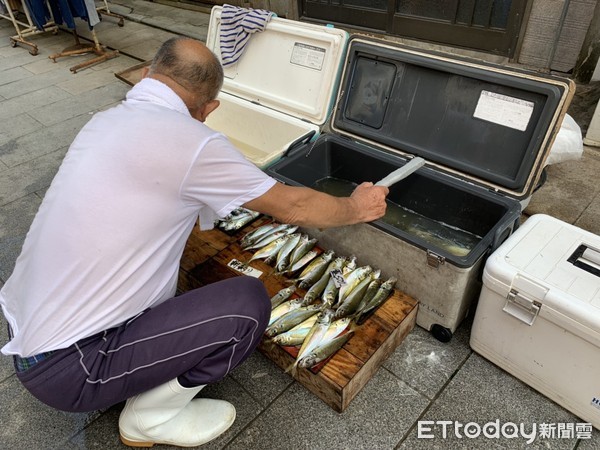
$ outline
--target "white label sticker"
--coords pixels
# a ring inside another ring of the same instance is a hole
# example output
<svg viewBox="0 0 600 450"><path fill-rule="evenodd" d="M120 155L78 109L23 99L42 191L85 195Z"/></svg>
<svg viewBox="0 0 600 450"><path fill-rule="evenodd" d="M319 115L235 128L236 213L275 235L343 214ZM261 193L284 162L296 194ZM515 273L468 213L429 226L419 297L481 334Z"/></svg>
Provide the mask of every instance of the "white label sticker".
<svg viewBox="0 0 600 450"><path fill-rule="evenodd" d="M335 270L330 271L330 275L333 280L335 285L338 289L347 284L345 278L344 278L342 270L338 269L333 269Z"/></svg>
<svg viewBox="0 0 600 450"><path fill-rule="evenodd" d="M534 103L529 101L492 92L486 91L482 91L473 116L490 122L522 131L525 131L529 123L534 107Z"/></svg>
<svg viewBox="0 0 600 450"><path fill-rule="evenodd" d="M290 63L321 71L322 69L326 53L326 49L302 43L295 43L292 53Z"/></svg>
<svg viewBox="0 0 600 450"><path fill-rule="evenodd" d="M245 275L251 276L257 278L258 278L262 275L262 271L260 271L252 267L248 266L236 259L232 259L227 265L229 267Z"/></svg>

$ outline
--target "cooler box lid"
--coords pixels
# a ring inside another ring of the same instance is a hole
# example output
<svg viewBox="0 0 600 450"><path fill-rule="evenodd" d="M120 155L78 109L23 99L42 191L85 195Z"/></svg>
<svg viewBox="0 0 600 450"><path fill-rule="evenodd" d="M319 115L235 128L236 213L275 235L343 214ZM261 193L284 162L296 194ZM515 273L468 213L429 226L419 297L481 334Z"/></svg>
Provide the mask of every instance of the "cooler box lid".
<svg viewBox="0 0 600 450"><path fill-rule="evenodd" d="M249 101L322 126L330 114L341 69L341 62L348 38L348 33L343 30L327 26L322 26L273 17L268 23L264 31L252 34L239 60L234 64L224 68L225 80L221 90ZM220 27L222 6L212 7L206 45L220 58Z"/></svg>
<svg viewBox="0 0 600 450"><path fill-rule="evenodd" d="M530 325L542 317L583 338L600 347L600 237L582 229L550 216L539 214L532 216L487 259L482 282L505 302L503 311Z"/></svg>
<svg viewBox="0 0 600 450"><path fill-rule="evenodd" d="M574 84L571 80L512 70L498 66L405 47L388 42L355 35L349 41L344 70L332 123L333 131L392 151L419 156L440 169L518 199L526 197L532 193L574 90Z"/></svg>

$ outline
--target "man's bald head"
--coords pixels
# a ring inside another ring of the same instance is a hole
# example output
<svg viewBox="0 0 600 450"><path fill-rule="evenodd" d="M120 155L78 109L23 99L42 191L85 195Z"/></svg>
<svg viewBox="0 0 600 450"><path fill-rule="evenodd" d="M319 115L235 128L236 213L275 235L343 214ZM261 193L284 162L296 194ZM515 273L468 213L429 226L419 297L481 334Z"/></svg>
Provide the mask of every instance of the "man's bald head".
<svg viewBox="0 0 600 450"><path fill-rule="evenodd" d="M195 96L198 104L204 104L216 98L222 86L223 80L223 69L217 57L201 42L187 37L176 37L168 40L161 46L153 60L150 68L149 75L162 75L170 78Z"/></svg>

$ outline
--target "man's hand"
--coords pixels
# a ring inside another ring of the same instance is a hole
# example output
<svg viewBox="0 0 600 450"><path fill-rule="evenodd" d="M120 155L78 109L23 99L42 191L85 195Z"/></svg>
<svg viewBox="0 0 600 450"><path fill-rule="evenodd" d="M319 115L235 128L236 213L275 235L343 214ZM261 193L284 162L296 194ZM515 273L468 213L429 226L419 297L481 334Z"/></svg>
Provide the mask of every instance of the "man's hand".
<svg viewBox="0 0 600 450"><path fill-rule="evenodd" d="M382 186L376 186L370 182L364 182L358 186L351 195L351 199L354 201L356 210L360 222L369 222L380 218L385 214L387 205L386 202L386 197L389 192L389 188Z"/></svg>

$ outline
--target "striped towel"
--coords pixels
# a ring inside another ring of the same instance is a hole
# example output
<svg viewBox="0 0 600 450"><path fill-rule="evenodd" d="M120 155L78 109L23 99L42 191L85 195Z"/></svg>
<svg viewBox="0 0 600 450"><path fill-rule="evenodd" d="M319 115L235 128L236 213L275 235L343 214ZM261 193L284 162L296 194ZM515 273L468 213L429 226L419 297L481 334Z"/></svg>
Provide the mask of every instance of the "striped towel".
<svg viewBox="0 0 600 450"><path fill-rule="evenodd" d="M263 31L274 12L260 9L247 9L225 4L223 7L221 15L220 44L221 58L223 66L232 65L238 61L252 33Z"/></svg>

